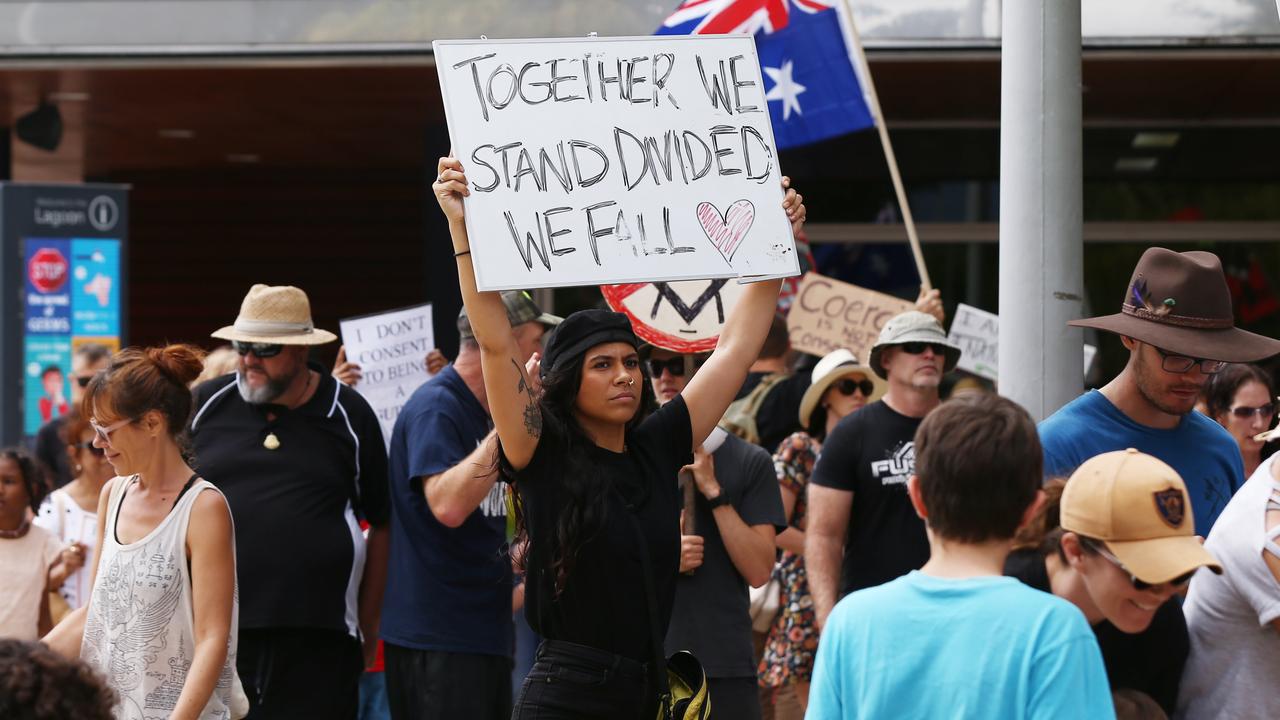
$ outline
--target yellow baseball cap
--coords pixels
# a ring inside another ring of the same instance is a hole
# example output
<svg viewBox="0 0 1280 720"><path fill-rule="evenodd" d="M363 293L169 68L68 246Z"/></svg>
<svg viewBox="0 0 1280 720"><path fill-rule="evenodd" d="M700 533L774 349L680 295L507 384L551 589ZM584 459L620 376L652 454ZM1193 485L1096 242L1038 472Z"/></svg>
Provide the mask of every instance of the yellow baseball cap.
<svg viewBox="0 0 1280 720"><path fill-rule="evenodd" d="M1221 574L1221 566L1195 535L1192 509L1184 482L1173 468L1156 458L1131 448L1099 455L1084 462L1069 478L1061 497L1060 522L1062 528L1103 542L1129 572L1142 581L1153 584L1164 583L1204 565Z"/></svg>

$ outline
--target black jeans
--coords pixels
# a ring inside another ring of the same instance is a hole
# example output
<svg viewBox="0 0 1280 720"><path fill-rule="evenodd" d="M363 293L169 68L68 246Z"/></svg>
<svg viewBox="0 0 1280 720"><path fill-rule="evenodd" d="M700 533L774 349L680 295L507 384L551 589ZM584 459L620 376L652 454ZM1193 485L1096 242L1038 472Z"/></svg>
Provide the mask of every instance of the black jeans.
<svg viewBox="0 0 1280 720"><path fill-rule="evenodd" d="M360 641L341 631L298 628L242 629L238 637L237 670L251 705L247 720L305 719L310 720L346 720L355 718L358 710L358 684L363 671L363 657Z"/></svg>
<svg viewBox="0 0 1280 720"><path fill-rule="evenodd" d="M524 682L511 720L622 720L627 718L650 720L655 717L657 706L656 692L650 688L646 664L593 648L566 642L544 640L539 647L535 664Z"/></svg>
<svg viewBox="0 0 1280 720"><path fill-rule="evenodd" d="M385 668L389 711L393 720L429 720L437 718L444 720L508 720L512 711L512 659L503 656L421 650L399 646L384 641Z"/></svg>

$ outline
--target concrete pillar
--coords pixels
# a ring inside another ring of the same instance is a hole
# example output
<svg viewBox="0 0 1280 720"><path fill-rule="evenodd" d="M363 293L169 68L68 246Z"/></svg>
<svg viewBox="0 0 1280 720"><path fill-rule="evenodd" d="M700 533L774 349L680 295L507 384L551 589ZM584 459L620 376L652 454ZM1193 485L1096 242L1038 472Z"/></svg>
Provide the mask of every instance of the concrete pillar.
<svg viewBox="0 0 1280 720"><path fill-rule="evenodd" d="M1082 316L1082 145L1080 0L1006 0L1002 5L1002 76L999 265L999 392L1024 406L1037 421L1051 414L1083 391L1082 330L1066 327L1066 321Z"/></svg>

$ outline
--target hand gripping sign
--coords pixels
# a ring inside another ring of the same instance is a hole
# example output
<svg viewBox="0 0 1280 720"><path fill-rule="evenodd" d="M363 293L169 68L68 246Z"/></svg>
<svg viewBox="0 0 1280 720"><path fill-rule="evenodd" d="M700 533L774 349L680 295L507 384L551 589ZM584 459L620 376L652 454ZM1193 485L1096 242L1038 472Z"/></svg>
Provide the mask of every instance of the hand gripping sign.
<svg viewBox="0 0 1280 720"><path fill-rule="evenodd" d="M433 44L452 144L470 182L466 219L478 289L487 290L797 275L799 267L790 226L782 207L781 177L755 48L751 36L730 36L442 41Z"/></svg>

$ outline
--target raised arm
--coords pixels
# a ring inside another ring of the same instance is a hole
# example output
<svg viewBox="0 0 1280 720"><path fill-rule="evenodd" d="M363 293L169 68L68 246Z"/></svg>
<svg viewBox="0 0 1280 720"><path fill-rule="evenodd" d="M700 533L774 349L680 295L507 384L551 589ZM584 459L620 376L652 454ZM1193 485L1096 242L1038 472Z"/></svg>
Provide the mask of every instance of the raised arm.
<svg viewBox="0 0 1280 720"><path fill-rule="evenodd" d="M726 320L716 348L701 370L691 379L682 394L690 415L694 447L699 446L716 426L745 381L750 365L756 361L775 314L778 294L782 280L758 281L747 286ZM800 195L790 188L790 179L783 177L783 187L787 188L783 205L795 234L802 226L806 212Z"/></svg>
<svg viewBox="0 0 1280 720"><path fill-rule="evenodd" d="M507 461L517 470L524 468L531 460L541 435L542 419L534 386L520 356L500 293L477 291L462 198L470 193L462 165L456 158L442 157L438 164L439 173L433 191L448 221L457 265L462 299L481 354L482 370L490 412Z"/></svg>

